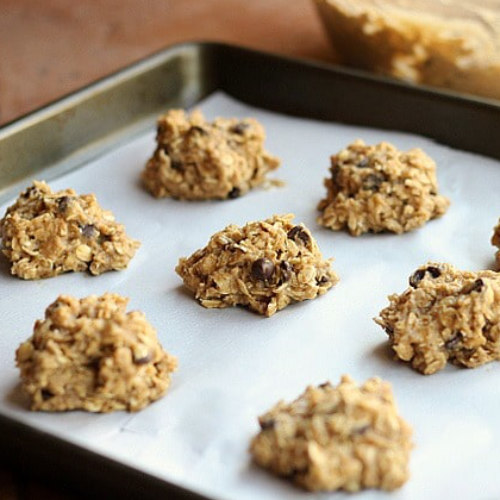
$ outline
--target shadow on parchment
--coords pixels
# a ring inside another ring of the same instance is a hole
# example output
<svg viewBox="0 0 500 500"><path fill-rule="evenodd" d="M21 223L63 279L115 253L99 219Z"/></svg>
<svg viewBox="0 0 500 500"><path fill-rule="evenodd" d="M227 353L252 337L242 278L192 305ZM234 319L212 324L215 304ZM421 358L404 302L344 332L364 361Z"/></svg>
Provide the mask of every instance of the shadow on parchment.
<svg viewBox="0 0 500 500"><path fill-rule="evenodd" d="M29 399L28 395L24 392L22 388L21 383L17 383L10 390L5 397L5 401L9 404L19 409L28 410L30 409Z"/></svg>
<svg viewBox="0 0 500 500"><path fill-rule="evenodd" d="M175 293L183 297L189 298L193 300L197 303L199 302L195 299L194 300L194 296L193 292L188 289L188 288L181 284L182 285L178 285L175 289ZM170 293L170 291L167 292Z"/></svg>
<svg viewBox="0 0 500 500"><path fill-rule="evenodd" d="M385 363L388 362L394 362L398 361L390 345L389 341L384 341L376 346L373 350L372 353L378 360ZM399 361L403 366L404 362Z"/></svg>
<svg viewBox="0 0 500 500"><path fill-rule="evenodd" d="M7 277L11 279L19 279L11 275L10 270L10 264L7 259L4 255L0 253L0 275L3 276Z"/></svg>
<svg viewBox="0 0 500 500"><path fill-rule="evenodd" d="M219 314L213 311L219 311L222 309L226 311L226 314L237 314L242 311L248 314L252 315L256 318L261 319L265 319L269 320L269 318L264 315L260 314L246 306L240 305L233 307L209 308L202 306L198 300L194 298L194 293L185 286L181 284L177 286L174 290L176 294L180 297L188 298L198 307L207 311L207 314ZM292 305L297 308L301 306L302 303L297 303ZM171 293L169 291L165 293Z"/></svg>
<svg viewBox="0 0 500 500"><path fill-rule="evenodd" d="M380 363L386 366L390 364L394 369L408 370L411 366L409 362L403 361L398 358L392 349L389 341L386 341L379 344L372 350L371 355L375 357Z"/></svg>

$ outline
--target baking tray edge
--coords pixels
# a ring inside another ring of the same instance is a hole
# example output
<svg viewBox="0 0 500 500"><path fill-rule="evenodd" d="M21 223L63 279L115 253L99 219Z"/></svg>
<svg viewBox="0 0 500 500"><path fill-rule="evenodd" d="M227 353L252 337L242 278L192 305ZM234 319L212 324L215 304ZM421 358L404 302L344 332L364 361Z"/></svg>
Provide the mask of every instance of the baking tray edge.
<svg viewBox="0 0 500 500"><path fill-rule="evenodd" d="M500 143L497 139L496 127L500 120L500 106L493 101L464 97L450 92L418 87L354 70L267 54L240 47L208 42L189 42L168 48L0 128L0 204L10 197L30 177L43 170L46 180L76 168L152 126L155 116L169 107L189 107L218 89L248 104L293 115L420 134L447 145L500 159ZM84 481L87 489L97 494L124 494L128 498L158 498L160 494L175 498L195 499L204 497L47 434L0 414L0 430L3 434L0 459L48 480L70 486Z"/></svg>

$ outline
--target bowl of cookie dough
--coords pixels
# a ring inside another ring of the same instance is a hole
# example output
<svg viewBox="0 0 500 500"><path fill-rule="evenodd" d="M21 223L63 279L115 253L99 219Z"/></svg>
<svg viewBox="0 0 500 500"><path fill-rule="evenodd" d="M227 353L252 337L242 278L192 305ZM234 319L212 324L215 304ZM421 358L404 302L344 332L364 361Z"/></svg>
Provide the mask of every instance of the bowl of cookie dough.
<svg viewBox="0 0 500 500"><path fill-rule="evenodd" d="M500 99L500 0L489 0L478 3L470 0L360 0L353 2L346 0L314 0L317 10L335 49L342 62L347 65L402 79L414 83L439 87L495 99Z"/></svg>

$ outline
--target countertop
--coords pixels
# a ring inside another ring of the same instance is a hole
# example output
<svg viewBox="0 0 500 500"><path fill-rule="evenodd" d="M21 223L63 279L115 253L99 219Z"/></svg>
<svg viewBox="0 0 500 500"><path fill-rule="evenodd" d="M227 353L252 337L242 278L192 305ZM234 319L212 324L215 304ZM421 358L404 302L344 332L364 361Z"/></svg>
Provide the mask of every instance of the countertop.
<svg viewBox="0 0 500 500"><path fill-rule="evenodd" d="M248 2L241 0L90 0L83 2L70 2L63 0L1 0L0 9L0 124L11 120L167 46L181 41L192 40L225 41L271 52L319 60L334 61L335 57L314 9L312 0L255 0Z"/></svg>

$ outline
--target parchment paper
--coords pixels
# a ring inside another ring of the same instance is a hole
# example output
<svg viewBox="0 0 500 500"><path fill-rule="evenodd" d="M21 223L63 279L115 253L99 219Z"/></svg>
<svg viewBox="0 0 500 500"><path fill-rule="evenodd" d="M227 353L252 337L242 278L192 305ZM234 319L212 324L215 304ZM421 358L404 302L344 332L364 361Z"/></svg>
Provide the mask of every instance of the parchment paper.
<svg viewBox="0 0 500 500"><path fill-rule="evenodd" d="M492 363L471 371L450 367L428 378L393 360L387 349L386 334L371 320L387 303L386 295L405 290L410 272L428 260L446 261L465 269L492 268L494 252L489 240L500 212L500 165L497 161L449 149L419 136L288 117L245 106L221 94L215 94L200 104L209 119L218 116L254 116L266 126L268 150L282 158L282 166L274 176L285 181L287 186L270 190L258 189L239 199L221 202L185 202L153 199L140 185L137 177L154 148L154 122L149 133L51 184L53 189L72 187L80 193L94 192L103 208L111 209L130 235L143 243L127 270L94 277L75 273L36 282L27 282L10 276L6 260L0 258L0 413L157 476L213 497L229 499L260 499L325 497L304 492L252 465L247 451L250 439L258 430L257 417L280 399L291 400L308 386L330 380L336 385L342 373L350 373L359 383L376 374L392 383L401 414L413 426L415 447L411 459L411 478L403 488L391 495L391 499L500 498L500 431L500 363ZM141 309L158 331L164 348L178 357L180 368L166 397L137 414L121 412L105 415L76 412L56 414L28 412L26 399L19 390L14 354L16 347L31 334L34 321L43 317L44 309L62 292L80 297L112 291L130 297L130 309ZM335 256L334 266L342 281L322 298L288 307L268 320L241 308L208 311L197 304L173 270L178 260L206 244L211 234L230 223L241 223L291 211L312 230L325 257ZM436 160L441 191L453 201L447 215L405 235L367 235L357 238L320 228L315 222L317 201L324 195L323 179L327 174L330 156L358 137L372 144L386 139L402 149L421 147ZM383 497L383 493L367 490L356 497L364 500ZM352 498L341 493L334 498Z"/></svg>

